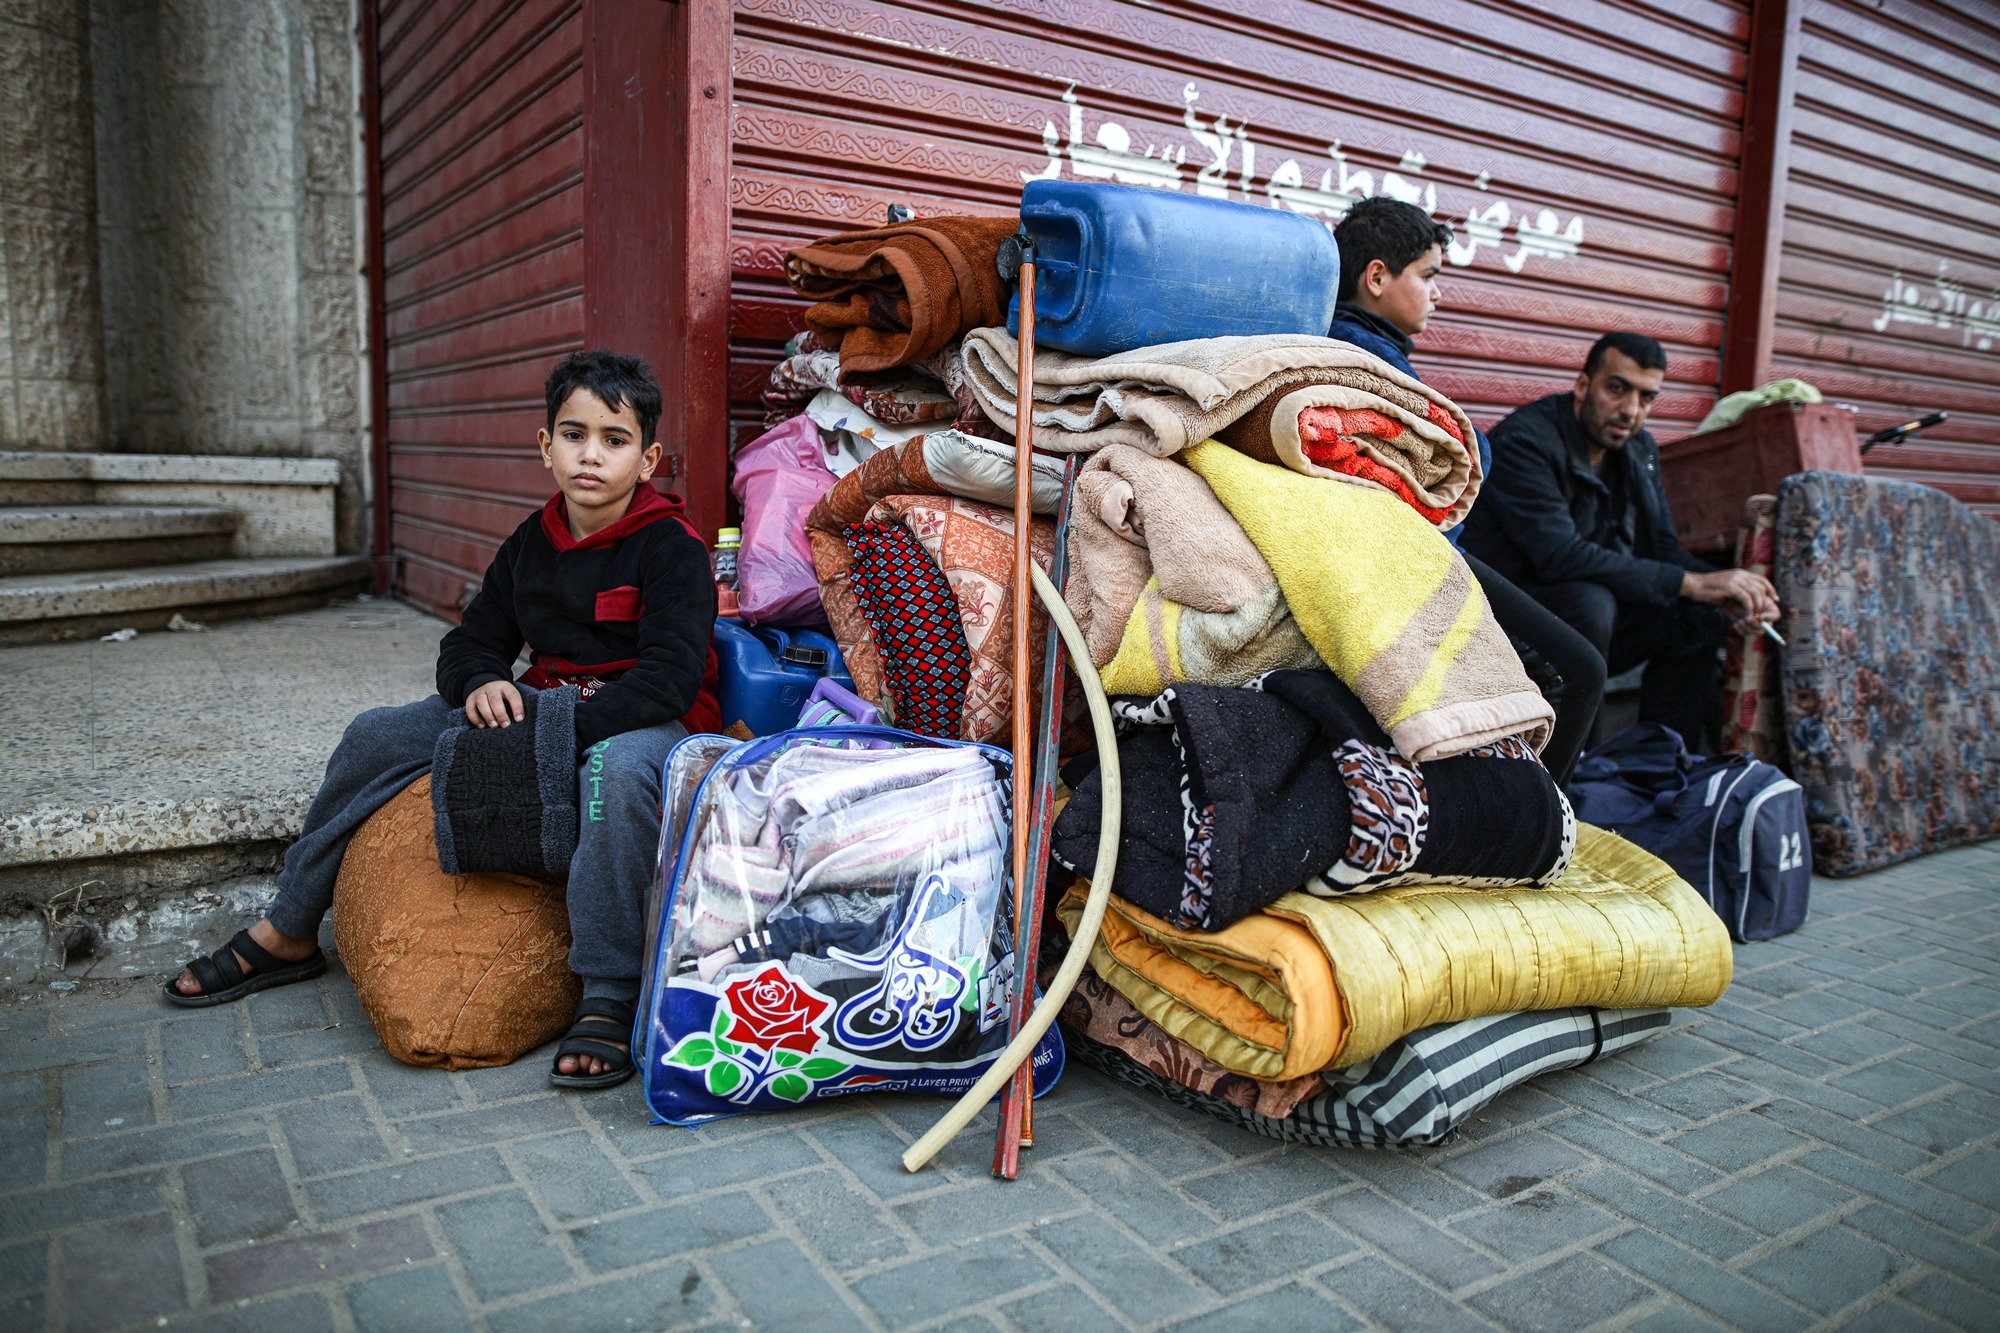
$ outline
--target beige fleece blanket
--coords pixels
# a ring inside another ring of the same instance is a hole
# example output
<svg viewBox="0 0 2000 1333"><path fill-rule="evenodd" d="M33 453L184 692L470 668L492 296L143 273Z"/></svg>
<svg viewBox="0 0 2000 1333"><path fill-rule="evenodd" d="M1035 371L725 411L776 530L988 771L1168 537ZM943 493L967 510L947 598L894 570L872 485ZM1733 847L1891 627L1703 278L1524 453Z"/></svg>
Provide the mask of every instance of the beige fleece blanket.
<svg viewBox="0 0 2000 1333"><path fill-rule="evenodd" d="M1109 693L1151 695L1180 680L1223 686L1240 685L1270 670L1321 665L1290 613L1270 565L1202 478L1176 461L1114 443L1093 454L1079 471L1069 533L1070 579L1067 596Z"/></svg>
<svg viewBox="0 0 2000 1333"><path fill-rule="evenodd" d="M1300 439L1298 412L1313 406L1368 409L1405 429L1372 433L1364 445L1370 455L1404 478L1431 504L1452 511L1440 526L1451 527L1469 510L1480 484L1471 420L1449 399L1356 346L1329 338L1306 335L1265 335L1195 340L1143 348L1100 359L1038 349L1035 360L1034 448L1050 452L1089 452L1119 443L1162 458L1220 434L1261 408L1264 440L1230 438L1235 447L1310 475L1355 479L1313 463ZM994 422L1012 427L1018 389L1019 342L1003 328L980 328L966 334L962 347L967 383Z"/></svg>

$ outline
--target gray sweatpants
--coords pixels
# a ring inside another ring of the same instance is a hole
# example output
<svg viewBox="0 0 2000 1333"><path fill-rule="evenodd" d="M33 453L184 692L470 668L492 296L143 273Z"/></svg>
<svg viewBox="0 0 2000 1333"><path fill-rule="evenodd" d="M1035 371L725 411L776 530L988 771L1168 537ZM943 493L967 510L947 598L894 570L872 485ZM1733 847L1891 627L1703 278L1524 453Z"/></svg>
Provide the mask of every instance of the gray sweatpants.
<svg viewBox="0 0 2000 1333"><path fill-rule="evenodd" d="M662 769L669 750L688 733L679 722L617 735L583 752L579 768L579 844L570 866L567 895L572 937L570 968L583 980L585 996L627 1001L636 998L643 967L646 895L653 880L660 833ZM368 817L429 770L438 737L459 714L435 695L421 702L364 712L351 723L331 757L299 838L286 853L269 919L282 934L312 939L332 902L337 875L348 841Z"/></svg>

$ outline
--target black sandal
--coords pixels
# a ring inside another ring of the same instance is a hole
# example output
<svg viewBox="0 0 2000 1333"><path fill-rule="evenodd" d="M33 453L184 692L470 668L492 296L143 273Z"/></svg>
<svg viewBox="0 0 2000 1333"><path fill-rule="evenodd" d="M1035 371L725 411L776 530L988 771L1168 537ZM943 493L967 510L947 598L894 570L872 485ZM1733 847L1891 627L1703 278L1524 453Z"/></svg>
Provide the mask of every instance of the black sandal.
<svg viewBox="0 0 2000 1333"><path fill-rule="evenodd" d="M586 997L579 1005L571 1027L558 1047L548 1080L554 1087L593 1090L615 1086L627 1080L636 1071L631 1057L630 1042L636 1014L636 1004ZM559 1061L566 1056L590 1056L610 1063L613 1067L600 1075L564 1074L559 1071Z"/></svg>
<svg viewBox="0 0 2000 1333"><path fill-rule="evenodd" d="M210 1007L239 1000L252 993L312 979L326 972L327 960L324 952L316 948L311 956L298 962L284 962L257 944L245 929L208 957L191 960L186 966L203 990L191 996L177 989L178 975L163 985L165 1001L180 1007ZM249 962L251 970L246 973L236 960L238 955Z"/></svg>

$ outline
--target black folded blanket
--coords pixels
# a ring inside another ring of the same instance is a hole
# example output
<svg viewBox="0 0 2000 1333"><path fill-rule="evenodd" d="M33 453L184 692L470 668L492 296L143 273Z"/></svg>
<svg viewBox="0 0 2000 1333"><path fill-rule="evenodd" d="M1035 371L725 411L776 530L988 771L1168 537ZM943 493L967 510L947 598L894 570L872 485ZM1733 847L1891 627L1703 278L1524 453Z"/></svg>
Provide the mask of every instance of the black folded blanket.
<svg viewBox="0 0 2000 1333"><path fill-rule="evenodd" d="M577 755L574 725L579 689L572 686L523 694L525 720L507 727L475 728L463 721L441 733L434 752L431 790L439 865L446 874L501 873L567 873L579 836Z"/></svg>
<svg viewBox="0 0 2000 1333"><path fill-rule="evenodd" d="M1416 881L1483 886L1547 884L1566 868L1575 843L1575 822L1566 800L1530 748L1515 739L1419 766L1404 759L1350 689L1328 670L1271 672L1243 689L1178 684L1151 700L1119 700L1123 837L1114 892L1155 915L1185 928L1219 929L1297 889L1333 897ZM1053 831L1052 856L1084 876L1094 867L1101 794L1097 772L1081 778Z"/></svg>

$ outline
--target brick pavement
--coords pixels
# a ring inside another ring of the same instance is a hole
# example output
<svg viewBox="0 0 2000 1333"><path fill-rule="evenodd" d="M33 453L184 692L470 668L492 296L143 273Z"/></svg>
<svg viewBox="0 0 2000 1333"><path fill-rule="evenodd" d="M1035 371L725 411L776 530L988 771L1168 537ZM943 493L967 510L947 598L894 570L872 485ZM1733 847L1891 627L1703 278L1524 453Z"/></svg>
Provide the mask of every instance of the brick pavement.
<svg viewBox="0 0 2000 1333"><path fill-rule="evenodd" d="M984 1174L991 1132L968 1134L937 1169L906 1176L896 1158L941 1104L885 1097L687 1131L645 1125L635 1084L608 1095L555 1095L543 1083L545 1058L463 1075L405 1069L381 1053L343 975L191 1015L160 1008L148 984L105 983L0 1008L0 1327L87 1330L139 1327L482 1330L717 1327L844 1329L1422 1328L1985 1328L2000 1324L2000 843L1941 854L1859 880L1818 882L1812 920L1798 936L1739 950L1737 982L1722 1002L1636 1052L1517 1090L1443 1149L1403 1154L1281 1147L1073 1069L1037 1114L1040 1142L1011 1186Z"/></svg>

